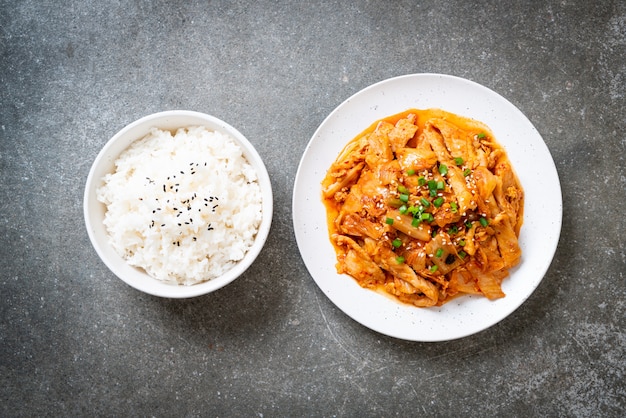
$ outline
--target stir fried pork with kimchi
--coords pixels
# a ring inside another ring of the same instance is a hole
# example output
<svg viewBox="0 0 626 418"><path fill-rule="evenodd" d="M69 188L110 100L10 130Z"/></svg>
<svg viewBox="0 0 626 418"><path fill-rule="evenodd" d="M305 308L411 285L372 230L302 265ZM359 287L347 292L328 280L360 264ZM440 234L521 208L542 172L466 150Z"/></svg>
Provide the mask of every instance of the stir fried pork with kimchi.
<svg viewBox="0 0 626 418"><path fill-rule="evenodd" d="M504 149L498 144L487 126L479 122L437 109L419 110L413 109L376 122L371 127L348 143L328 171L322 183L330 236L337 255L337 271L351 276L363 287L387 293L402 301L419 307L438 306L461 294L483 295L490 299L505 297L500 284L512 268L520 262L521 251L517 240L523 220L523 191Z"/></svg>

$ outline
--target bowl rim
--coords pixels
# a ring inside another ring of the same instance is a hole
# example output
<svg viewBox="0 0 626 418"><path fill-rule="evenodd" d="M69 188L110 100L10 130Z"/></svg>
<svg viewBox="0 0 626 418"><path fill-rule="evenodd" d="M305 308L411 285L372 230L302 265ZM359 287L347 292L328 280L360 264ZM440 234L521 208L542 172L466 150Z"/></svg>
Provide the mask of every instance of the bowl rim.
<svg viewBox="0 0 626 418"><path fill-rule="evenodd" d="M200 112L188 110L167 110L144 116L126 125L111 137L101 149L91 165L85 184L83 200L83 212L85 225L91 243L102 262L121 280L135 289L154 296L169 298L189 298L207 294L226 286L244 273L254 262L264 246L270 231L273 214L273 192L270 178L265 165L257 150L241 132L226 122L214 116ZM96 190L103 183L102 178L105 174L113 171L115 159L134 142L144 137L151 128L172 130L191 126L204 126L209 129L227 134L239 144L246 158L256 171L262 195L262 220L253 243L243 258L221 276L204 282L192 285L176 285L165 283L151 277L142 269L130 266L123 258L116 253L108 242L108 234L102 221L106 210L105 205L96 199Z"/></svg>

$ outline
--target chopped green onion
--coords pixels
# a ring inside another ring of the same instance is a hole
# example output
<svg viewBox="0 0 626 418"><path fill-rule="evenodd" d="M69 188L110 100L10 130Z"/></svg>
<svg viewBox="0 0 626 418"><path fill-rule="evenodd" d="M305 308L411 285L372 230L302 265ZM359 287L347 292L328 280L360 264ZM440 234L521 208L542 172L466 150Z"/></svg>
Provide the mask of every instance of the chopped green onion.
<svg viewBox="0 0 626 418"><path fill-rule="evenodd" d="M411 176L415 174L415 170L414 169L410 169L408 170L407 171L407 175Z"/></svg>
<svg viewBox="0 0 626 418"><path fill-rule="evenodd" d="M405 262L405 257L401 256L397 256L395 259L398 264L401 264Z"/></svg>
<svg viewBox="0 0 626 418"><path fill-rule="evenodd" d="M432 265L429 269L430 271L434 273L435 272L437 271L438 267L437 265Z"/></svg>
<svg viewBox="0 0 626 418"><path fill-rule="evenodd" d="M429 180L428 182L429 194L431 197L435 197L437 193L437 188L438 184L437 182L433 180Z"/></svg>
<svg viewBox="0 0 626 418"><path fill-rule="evenodd" d="M434 238L435 238L436 234L437 236L438 230L439 229L433 228L433 229L431 233L431 237Z"/></svg>
<svg viewBox="0 0 626 418"><path fill-rule="evenodd" d="M439 258L443 255L443 251L444 252L442 248L440 248L436 251L435 256Z"/></svg>
<svg viewBox="0 0 626 418"><path fill-rule="evenodd" d="M438 181L436 187L437 190L444 190L445 186L445 185L444 181Z"/></svg>
<svg viewBox="0 0 626 418"><path fill-rule="evenodd" d="M398 208L398 209L401 214L406 214L408 211L408 209L406 205L403 205Z"/></svg>
<svg viewBox="0 0 626 418"><path fill-rule="evenodd" d="M389 217L388 216L385 220L385 223L389 225L393 225L394 221L394 219Z"/></svg>
<svg viewBox="0 0 626 418"><path fill-rule="evenodd" d="M460 240L458 243L459 246L465 246L466 244L465 240Z"/></svg>
<svg viewBox="0 0 626 418"><path fill-rule="evenodd" d="M471 170L468 168L463 171L463 175L466 177L471 174Z"/></svg>
<svg viewBox="0 0 626 418"><path fill-rule="evenodd" d="M450 208L452 213L457 213L458 209L458 206L456 202L450 202Z"/></svg>
<svg viewBox="0 0 626 418"><path fill-rule="evenodd" d="M469 221L465 222L465 224L466 228L471 229L473 224L471 221Z"/></svg>
<svg viewBox="0 0 626 418"><path fill-rule="evenodd" d="M486 227L488 224L489 223L487 219L483 217L482 216L479 220L480 224L484 227Z"/></svg>
<svg viewBox="0 0 626 418"><path fill-rule="evenodd" d="M423 208L419 208L414 206L410 206L407 211L412 215L414 216L423 211Z"/></svg>
<svg viewBox="0 0 626 418"><path fill-rule="evenodd" d="M460 251L459 250L458 255L461 259L465 259L465 258L467 255L468 254L464 251Z"/></svg>
<svg viewBox="0 0 626 418"><path fill-rule="evenodd" d="M409 198L409 195L407 194L400 194L399 199L403 202L405 203L408 202Z"/></svg>
<svg viewBox="0 0 626 418"><path fill-rule="evenodd" d="M425 198L422 197L420 200L420 201L423 205L424 207L428 207L430 206L430 202Z"/></svg>
<svg viewBox="0 0 626 418"><path fill-rule="evenodd" d="M462 165L464 162L463 158L459 157L455 158L454 157L454 161L457 166L460 165Z"/></svg>
<svg viewBox="0 0 626 418"><path fill-rule="evenodd" d="M423 213L420 217L420 219L425 221L432 222L434 219L433 215L429 213Z"/></svg>
<svg viewBox="0 0 626 418"><path fill-rule="evenodd" d="M411 223L412 226L417 228L421 222L422 221L418 218L414 218Z"/></svg>
<svg viewBox="0 0 626 418"><path fill-rule="evenodd" d="M448 169L446 165L444 164L440 164L439 169L439 173L443 176L444 176L448 173Z"/></svg>
<svg viewBox="0 0 626 418"><path fill-rule="evenodd" d="M438 197L437 199L433 200L433 205L437 208L439 208L444 202L444 201L443 197Z"/></svg>
<svg viewBox="0 0 626 418"><path fill-rule="evenodd" d="M426 183L426 181L424 177L422 176L421 175L418 179L418 185L420 186L424 186Z"/></svg>
<svg viewBox="0 0 626 418"><path fill-rule="evenodd" d="M485 133L482 132L480 133L476 136L480 139L484 138L486 136Z"/></svg>
<svg viewBox="0 0 626 418"><path fill-rule="evenodd" d="M449 231L448 229L449 234L454 234L458 233L458 227L456 225L452 225L449 229Z"/></svg>
<svg viewBox="0 0 626 418"><path fill-rule="evenodd" d="M402 193L403 194L408 194L409 192L407 188L403 185L399 185L397 188L398 192Z"/></svg>
<svg viewBox="0 0 626 418"><path fill-rule="evenodd" d="M392 244L395 249L396 248L400 247L402 244L402 240L399 238L397 238L392 241Z"/></svg>

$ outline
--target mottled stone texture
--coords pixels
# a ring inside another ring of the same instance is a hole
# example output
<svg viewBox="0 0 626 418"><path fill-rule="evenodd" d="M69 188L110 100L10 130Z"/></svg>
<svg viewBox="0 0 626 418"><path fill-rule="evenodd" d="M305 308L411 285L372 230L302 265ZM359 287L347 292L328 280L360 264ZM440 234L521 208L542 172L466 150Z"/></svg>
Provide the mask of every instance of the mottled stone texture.
<svg viewBox="0 0 626 418"><path fill-rule="evenodd" d="M403 2L83 1L0 0L0 415L7 416L173 416L623 416L626 411L626 299L624 229L626 130L626 3L622 1L439 1ZM553 156L562 182L564 211L562 235L555 259L537 291L515 313L492 328L465 339L442 343L411 343L385 337L363 327L338 310L315 285L299 256L293 232L290 201L298 162L314 130L337 105L362 88L391 76L432 71L465 77L497 91L519 107L538 128ZM274 187L274 220L267 246L251 269L236 282L213 294L190 300L164 300L143 295L112 276L90 245L82 219L82 191L91 163L108 138L127 123L152 112L177 108L205 111L232 123L250 139L266 162Z"/></svg>

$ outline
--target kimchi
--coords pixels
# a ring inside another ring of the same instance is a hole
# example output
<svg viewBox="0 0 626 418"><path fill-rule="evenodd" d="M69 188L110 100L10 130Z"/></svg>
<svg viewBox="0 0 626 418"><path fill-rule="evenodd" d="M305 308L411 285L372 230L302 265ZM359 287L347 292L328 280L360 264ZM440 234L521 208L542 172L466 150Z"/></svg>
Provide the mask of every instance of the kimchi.
<svg viewBox="0 0 626 418"><path fill-rule="evenodd" d="M518 239L523 220L524 192L503 147L499 145L489 128L483 123L438 109L413 109L377 121L348 143L328 170L322 184L322 196L327 212L329 236L336 253L338 273L350 275L362 287L390 294L399 301L421 307L440 306L456 296L465 294L480 295L492 300L504 297L501 284L511 269L520 262L521 252Z"/></svg>

